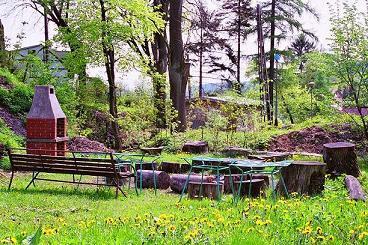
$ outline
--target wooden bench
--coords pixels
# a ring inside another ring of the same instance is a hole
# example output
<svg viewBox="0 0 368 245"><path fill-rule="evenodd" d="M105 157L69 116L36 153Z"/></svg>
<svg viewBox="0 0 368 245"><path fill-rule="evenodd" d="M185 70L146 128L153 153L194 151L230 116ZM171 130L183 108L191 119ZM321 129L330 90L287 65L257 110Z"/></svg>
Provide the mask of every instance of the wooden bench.
<svg viewBox="0 0 368 245"><path fill-rule="evenodd" d="M120 181L127 178L136 177L131 172L120 172L117 167L116 161L113 157L112 153L107 153L107 158L96 158L78 157L73 154L73 156L56 156L38 155L14 153L10 150L8 152L11 165L11 179L8 188L10 191L15 171L22 171L33 172L32 178L26 189L32 184L34 185L36 180L59 182L67 183L112 186L116 187L116 198L119 190L126 198L126 196L120 186ZM74 175L104 177L111 180L110 183L101 183L87 182L75 181ZM73 181L60 180L41 178L38 177L39 173L71 174L73 175Z"/></svg>

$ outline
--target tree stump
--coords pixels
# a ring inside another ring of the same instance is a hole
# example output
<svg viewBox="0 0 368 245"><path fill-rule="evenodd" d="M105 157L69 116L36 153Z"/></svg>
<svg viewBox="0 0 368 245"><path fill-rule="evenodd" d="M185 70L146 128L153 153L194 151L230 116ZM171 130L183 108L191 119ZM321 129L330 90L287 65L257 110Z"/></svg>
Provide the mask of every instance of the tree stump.
<svg viewBox="0 0 368 245"><path fill-rule="evenodd" d="M366 196L358 180L354 176L348 175L345 178L345 184L347 188L349 193L350 199L357 200L361 200L365 201L366 200Z"/></svg>
<svg viewBox="0 0 368 245"><path fill-rule="evenodd" d="M182 172L180 171L181 167L181 164L179 163L163 162L162 162L159 167L158 169L161 171L163 171L167 173L171 173L176 174Z"/></svg>
<svg viewBox="0 0 368 245"><path fill-rule="evenodd" d="M234 147L227 147L221 152L228 157L239 157L237 156L248 157L252 152L252 150L244 148Z"/></svg>
<svg viewBox="0 0 368 245"><path fill-rule="evenodd" d="M144 153L146 153L152 155L160 155L162 152L164 148L163 146L159 147L141 147L140 150Z"/></svg>
<svg viewBox="0 0 368 245"><path fill-rule="evenodd" d="M180 173L183 173L181 174L189 172L191 165L187 164L180 164Z"/></svg>
<svg viewBox="0 0 368 245"><path fill-rule="evenodd" d="M281 152L259 152L259 154L253 155L249 155L248 158L250 159L268 161L281 161L286 160L290 158L290 154L289 153Z"/></svg>
<svg viewBox="0 0 368 245"><path fill-rule="evenodd" d="M220 193L217 192L217 183L202 183L202 195L200 195L201 183L195 182L189 182L188 187L188 194L189 198L194 199L198 199L196 198L203 199L201 198L217 199L219 198L223 191L223 186L220 182L219 186L220 188Z"/></svg>
<svg viewBox="0 0 368 245"><path fill-rule="evenodd" d="M241 186L240 195L241 197L245 197L245 196L249 197L249 188L251 188L251 190L250 197L257 198L255 197L260 197L264 191L265 187L265 183L263 179L252 179L252 181L248 180L243 180ZM240 181L235 181L234 184L234 190L236 194L238 194L240 183Z"/></svg>
<svg viewBox="0 0 368 245"><path fill-rule="evenodd" d="M224 193L232 193L232 191L230 183L230 175L224 175ZM254 174L253 173L252 178L253 181L257 179L265 180L264 181L265 186L269 186L269 178L267 175L259 174ZM242 174L233 174L235 175L231 175L233 183L233 185L236 181L240 181L241 175ZM244 175L243 177L243 181L249 180L250 179L249 175Z"/></svg>
<svg viewBox="0 0 368 245"><path fill-rule="evenodd" d="M181 193L183 189L188 176L187 174L172 174L170 178L170 186L171 190L175 192L180 194ZM201 181L201 176L199 175L191 175L189 181L190 182L196 182L200 183ZM209 183L214 181L215 180L215 176L204 176L203 178L203 182L205 183Z"/></svg>
<svg viewBox="0 0 368 245"><path fill-rule="evenodd" d="M154 175L156 179L156 188L159 189L166 189L170 187L170 177L167 173L162 171L142 170L138 170L137 173L137 185L139 188L140 184L140 177L142 173L142 187L145 188L154 188Z"/></svg>
<svg viewBox="0 0 368 245"><path fill-rule="evenodd" d="M313 195L320 194L324 190L325 176L325 172L326 164L319 162L311 162L297 161L292 164L282 169L281 173L285 183L288 193L292 193L295 192L301 195ZM278 192L285 194L282 185L279 180L276 188Z"/></svg>
<svg viewBox="0 0 368 245"><path fill-rule="evenodd" d="M197 154L207 153L209 149L208 144L207 142L201 141L196 141L194 142L186 142L183 146L182 151L185 152Z"/></svg>
<svg viewBox="0 0 368 245"><path fill-rule="evenodd" d="M357 157L355 151L355 145L350 143L344 142L338 142L336 143L332 143L324 144L323 153L323 158L325 163L327 164L326 171L329 175L330 173L332 177L338 176L344 173L355 177L359 177L360 173L359 167L357 163Z"/></svg>
<svg viewBox="0 0 368 245"><path fill-rule="evenodd" d="M153 170L153 168L157 169L157 163L144 163L140 164L138 163L134 166L136 166L137 171L141 169L142 167L142 170Z"/></svg>

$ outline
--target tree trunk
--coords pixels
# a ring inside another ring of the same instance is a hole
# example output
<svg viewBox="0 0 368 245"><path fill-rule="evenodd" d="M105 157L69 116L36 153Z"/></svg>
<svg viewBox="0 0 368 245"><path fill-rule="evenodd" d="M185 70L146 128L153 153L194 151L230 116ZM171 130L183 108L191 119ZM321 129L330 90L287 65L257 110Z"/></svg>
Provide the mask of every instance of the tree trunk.
<svg viewBox="0 0 368 245"><path fill-rule="evenodd" d="M154 64L156 71L160 76L160 77L153 76L154 96L154 100L156 110L157 108L156 125L159 128L166 128L166 75L168 63L168 59L167 40L166 31L165 29L160 33L155 33L154 45L156 49L156 54L154 54ZM158 7L157 11L162 14L162 18L166 21L168 10L168 2L165 0L155 0L154 6Z"/></svg>
<svg viewBox="0 0 368 245"><path fill-rule="evenodd" d="M101 37L102 41L103 53L105 57L105 67L107 75L109 87L109 111L112 118L111 123L112 129L112 133L114 137L114 149L121 150L122 146L120 138L120 132L118 122L117 101L115 81L115 53L112 44L106 43L106 40L108 40L108 34L104 28L101 33ZM104 4L104 0L100 0L101 14L101 19L103 22L107 22L106 9Z"/></svg>
<svg viewBox="0 0 368 245"><path fill-rule="evenodd" d="M350 143L342 142L338 142L336 143L332 143L324 144L323 155L324 162L327 164L327 173L333 176L338 176L345 173L352 176L359 177L360 173L359 167L357 163L357 157L355 151L355 145Z"/></svg>
<svg viewBox="0 0 368 245"><path fill-rule="evenodd" d="M202 15L200 21L201 21L200 36L200 42L201 46L200 47L199 64L199 97L202 98L203 96L203 30Z"/></svg>
<svg viewBox="0 0 368 245"><path fill-rule="evenodd" d="M269 96L269 106L270 106L267 117L268 117L269 122L273 122L273 101L274 85L273 87L275 76L275 62L274 58L275 54L275 31L276 27L275 23L276 21L275 17L276 5L276 0L272 0L271 7L271 31L270 36L271 34L270 41L270 63L269 80L270 78L269 85L269 92L268 90Z"/></svg>
<svg viewBox="0 0 368 245"><path fill-rule="evenodd" d="M348 175L345 178L345 183L346 187L348 190L350 199L355 200L361 200L365 201L366 199L366 195L359 182L354 176Z"/></svg>
<svg viewBox="0 0 368 245"><path fill-rule="evenodd" d="M283 95L281 95L282 101L285 107L287 113L289 117L291 125L292 124L294 124L294 121L293 116L289 107L288 104L287 104L285 99Z"/></svg>
<svg viewBox="0 0 368 245"><path fill-rule="evenodd" d="M242 1L238 0L238 9L237 13L238 17L237 26L237 83L234 88L237 93L241 94L241 88L240 73L240 69L241 51L241 2Z"/></svg>
<svg viewBox="0 0 368 245"><path fill-rule="evenodd" d="M282 169L281 173L285 183L288 193L297 193L301 195L315 195L319 194L324 190L325 176L325 170L326 166L324 163L316 162L309 162L297 161L289 166ZM283 185L279 181L276 188L278 192L285 194L283 189Z"/></svg>
<svg viewBox="0 0 368 245"><path fill-rule="evenodd" d="M0 66L2 66L2 63L6 61L5 54L5 39L4 26L3 26L0 18Z"/></svg>
<svg viewBox="0 0 368 245"><path fill-rule="evenodd" d="M185 103L186 81L184 75L184 50L182 36L182 10L183 0L170 0L170 17L169 21L170 43L170 56L169 69L170 91L170 97L172 101L174 109L177 111L178 115L177 119L178 127L178 131L185 131L186 127L186 115Z"/></svg>
<svg viewBox="0 0 368 245"><path fill-rule="evenodd" d="M156 180L156 188L164 190L169 188L170 186L170 177L166 172L160 171L144 170L137 170L137 185L139 188L140 184L140 177L142 174L142 187L145 188L154 188L154 177Z"/></svg>
<svg viewBox="0 0 368 245"><path fill-rule="evenodd" d="M170 186L171 190L177 193L181 193L183 189L188 176L187 174L172 174L170 180ZM191 175L189 181L190 182L196 182L200 183L201 181L201 175ZM210 183L216 180L214 176L204 176L203 178L203 182L206 183Z"/></svg>

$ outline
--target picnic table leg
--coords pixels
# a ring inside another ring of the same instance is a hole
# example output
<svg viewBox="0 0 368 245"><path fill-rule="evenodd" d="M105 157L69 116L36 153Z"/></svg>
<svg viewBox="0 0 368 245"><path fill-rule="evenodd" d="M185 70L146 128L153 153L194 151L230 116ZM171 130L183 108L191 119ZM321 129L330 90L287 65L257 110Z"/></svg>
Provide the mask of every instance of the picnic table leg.
<svg viewBox="0 0 368 245"><path fill-rule="evenodd" d="M156 179L155 172L154 162L152 162L153 177L154 185L154 187L155 197L157 194Z"/></svg>
<svg viewBox="0 0 368 245"><path fill-rule="evenodd" d="M280 174L280 180L282 185L287 198L289 198L289 196L287 188L284 180L282 176L281 171L279 172Z"/></svg>
<svg viewBox="0 0 368 245"><path fill-rule="evenodd" d="M272 172L271 173L271 186L272 194L274 201L276 199L276 195L274 187L274 176Z"/></svg>
<svg viewBox="0 0 368 245"><path fill-rule="evenodd" d="M231 171L230 166L228 171L229 173L229 179L230 177L229 181L231 190L233 195L233 200L234 198L234 188L233 181L231 173Z"/></svg>
<svg viewBox="0 0 368 245"><path fill-rule="evenodd" d="M202 169L201 174L201 179L200 190L199 197L201 198L203 194L203 185L204 173L204 169Z"/></svg>
<svg viewBox="0 0 368 245"><path fill-rule="evenodd" d="M251 175L253 175L251 172L249 176L250 180L249 185L249 189L248 194L249 198L252 198L251 193L252 182L253 176Z"/></svg>
<svg viewBox="0 0 368 245"><path fill-rule="evenodd" d="M116 178L114 178L114 182L116 186L116 194L115 198L119 197L118 196L118 191L120 191L124 197L128 197L126 195L119 185L119 180Z"/></svg>
<svg viewBox="0 0 368 245"><path fill-rule="evenodd" d="M14 171L12 171L11 174L10 183L9 181L8 192L10 190L12 183L14 175Z"/></svg>
<svg viewBox="0 0 368 245"><path fill-rule="evenodd" d="M216 171L217 184L216 189L218 197L217 195L218 202L219 201L221 200L221 195L220 188L219 183L220 185L220 175L218 167Z"/></svg>
<svg viewBox="0 0 368 245"><path fill-rule="evenodd" d="M237 192L238 192L236 199L236 203L237 202L240 200L241 194L242 183L243 181L244 172L243 170L239 168L241 171L240 183L239 183Z"/></svg>
<svg viewBox="0 0 368 245"><path fill-rule="evenodd" d="M192 168L192 165L191 165L188 176L185 183L182 191L180 197L179 202L181 201L187 187L190 177L192 170L193 166Z"/></svg>

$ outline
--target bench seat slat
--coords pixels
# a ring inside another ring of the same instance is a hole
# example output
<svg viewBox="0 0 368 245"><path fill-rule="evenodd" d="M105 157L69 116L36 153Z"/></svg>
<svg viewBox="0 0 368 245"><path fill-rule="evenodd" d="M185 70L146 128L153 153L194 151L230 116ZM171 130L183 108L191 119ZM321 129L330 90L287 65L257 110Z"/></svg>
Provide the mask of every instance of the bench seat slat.
<svg viewBox="0 0 368 245"><path fill-rule="evenodd" d="M109 172L114 173L114 169L111 166L107 168L105 167L84 166L78 166L70 164L49 164L39 163L19 162L14 162L13 164L13 168L21 167L38 168L48 168L46 169L53 168L57 168L72 169L76 171L94 171Z"/></svg>
<svg viewBox="0 0 368 245"><path fill-rule="evenodd" d="M102 171L82 170L69 169L61 168L46 168L36 167L22 166L18 166L14 168L14 171L28 171L32 172L32 171L36 172L55 173L71 174L80 175L100 176L105 177L115 177L115 174L112 172Z"/></svg>
<svg viewBox="0 0 368 245"><path fill-rule="evenodd" d="M110 159L110 157L106 158L89 158L75 157L75 158L72 156L53 156L41 155L23 154L19 154L11 153L12 157L25 157L31 159L35 159L54 160L75 160L79 161L88 162L92 161L95 162L110 163L115 160Z"/></svg>
<svg viewBox="0 0 368 245"><path fill-rule="evenodd" d="M50 160L46 159L41 159L22 157L16 156L12 156L12 159L13 163L20 162L39 163L43 163L58 164L56 163L65 164L83 165L87 166L106 167L112 167L113 165L111 161L111 159L109 163L106 163L96 162L91 159L91 161L87 162L79 161L81 160L76 161L73 159L64 160L54 159Z"/></svg>

